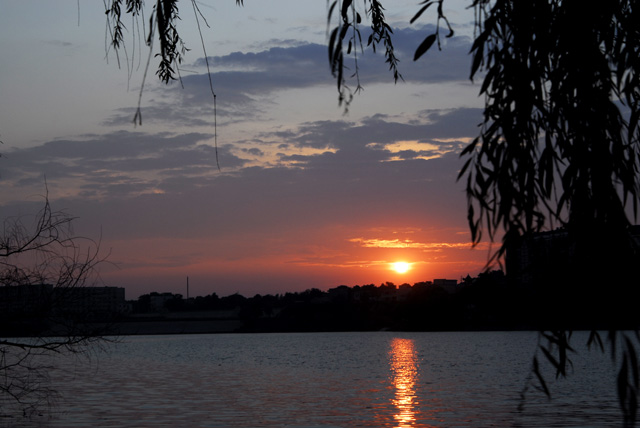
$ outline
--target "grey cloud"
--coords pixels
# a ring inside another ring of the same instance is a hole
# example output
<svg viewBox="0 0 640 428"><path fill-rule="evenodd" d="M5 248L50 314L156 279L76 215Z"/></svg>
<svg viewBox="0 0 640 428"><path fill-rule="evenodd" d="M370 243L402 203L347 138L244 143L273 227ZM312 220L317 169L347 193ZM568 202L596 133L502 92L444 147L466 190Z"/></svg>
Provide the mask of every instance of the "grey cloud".
<svg viewBox="0 0 640 428"><path fill-rule="evenodd" d="M313 44L293 45L275 47L256 53L235 52L229 55L209 58L209 63L222 67L241 67L248 71L213 73L214 81L218 80L222 85L236 83L236 88L241 90L262 91L270 91L286 88L326 84L335 82L330 73L326 45ZM406 81L422 83L465 80L469 78L470 62L469 51L472 44L468 37L455 37L442 40L443 49L439 51L435 46L421 61L413 62L414 51L426 36L434 31L433 25L416 28L394 29L393 37L395 53L400 60L399 68ZM360 76L364 83L389 82L393 79L380 49L375 53L369 48L357 57ZM185 80L202 81L206 76L187 76ZM203 66L205 62L204 57L195 61L194 66ZM345 57L346 66L351 66L351 58ZM368 36L363 33L363 40Z"/></svg>
<svg viewBox="0 0 640 428"><path fill-rule="evenodd" d="M331 76L326 45L288 41L273 41L281 45L257 52L235 52L228 55L208 58L214 69L232 69L224 71L214 71L211 76L218 101L217 115L220 125L247 120L259 120L265 110L265 97L277 91L335 85L335 78ZM394 29L394 46L400 61L399 69L406 83L435 83L465 81L469 79L470 59L468 54L471 44L467 37L456 37L444 40L441 52L434 46L431 51L417 62L413 62L413 52L425 36L434 31L432 26L416 28ZM212 126L213 108L208 75L202 74L185 74L182 78L184 89L179 85L157 89L163 94L153 101L153 106L143 108L143 121L149 123L170 122L188 126ZM391 83L393 79L380 48L375 54L370 48L358 57L358 66L361 84ZM135 108L117 110L112 117L104 122L108 125L123 125L132 122ZM203 57L194 62L193 67L203 68L206 63ZM350 58L344 58L348 67L355 70L355 65ZM163 97L171 98L163 101Z"/></svg>
<svg viewBox="0 0 640 428"><path fill-rule="evenodd" d="M217 161L222 158L228 167L240 167L245 162L232 154L227 146L219 148L217 160L215 147L200 143L210 139L211 135L194 133L181 135L161 134L148 134L122 131L80 140L55 140L36 147L10 150L0 162L4 185L19 187L42 185L44 176L52 188L59 182L65 181L65 186L71 185L68 181L79 182L85 197L101 193L113 196L125 196L162 187L167 177L202 177L217 172Z"/></svg>
<svg viewBox="0 0 640 428"><path fill-rule="evenodd" d="M274 46L283 47L296 47L308 44L306 41L297 39L273 39L273 38L263 42L250 46L252 48L260 51L267 50ZM308 32L310 28L306 27L292 28L301 32ZM200 59L201 62L204 59Z"/></svg>
<svg viewBox="0 0 640 428"><path fill-rule="evenodd" d="M391 218L399 224L410 221L419 213L425 221L456 226L464 216L465 201L461 184L455 180L462 161L458 157L460 144L442 143L449 152L436 159L426 160L417 158L426 153L407 150L398 155L368 144L372 142L384 143L419 136L422 141L430 141L432 129L440 137L446 136L438 121L463 121L473 112L460 110L441 115L430 114L431 123L416 125L395 123L380 116L358 125L343 121L308 123L285 133L287 137L281 144L320 146L329 142L336 151L310 155L283 155L282 160L297 161L304 167L244 167L231 173L229 164L242 167L243 161L232 155L227 146L220 149L223 173L215 171L214 149L197 143L209 136L203 134L169 135L151 135L139 133L114 133L88 141L57 141L24 150L24 160L12 167L33 172L38 169L60 168L66 155L75 160L66 166L65 177L81 179L81 193L58 201L73 213L86 220L84 224L101 224L113 240L119 237L154 237L181 238L210 236L214 239L231 239L236 235L249 236L253 234L276 236L292 230L313 231L332 224L355 228L366 225L387 224ZM49 188L55 191L57 177L49 182ZM402 157L402 161L384 162L394 156ZM459 136L460 130L454 130L448 136ZM161 190L164 194L151 194L153 189ZM156 172L149 177L139 172ZM102 170L92 171L98 165Z"/></svg>
<svg viewBox="0 0 640 428"><path fill-rule="evenodd" d="M188 127L208 126L211 127L214 125L212 108L207 112L207 106L201 106L196 109L185 106L177 106L166 103L157 103L150 106L145 106L142 110L142 122L145 124L151 123L166 122L179 123L183 126ZM138 109L131 107L117 109L112 116L102 122L103 125L110 126L131 126L137 110Z"/></svg>
<svg viewBox="0 0 640 428"><path fill-rule="evenodd" d="M220 147L216 159L216 150L210 145L200 143L211 139L212 135L195 133L179 135L119 131L101 136L92 136L77 140L55 140L36 147L8 151L0 161L2 180L20 186L33 185L41 182L44 175L52 183L57 180L81 178L92 186L100 186L107 192L122 188L120 182L133 182L133 177L153 173L156 180L152 185L159 186L167 180L177 177L202 177L215 170L218 160L228 171L243 167L245 161L232 154L233 146ZM254 140L266 145L271 143L281 151L291 147L324 149L329 148L339 151L318 156L290 156L285 153L280 155L282 161L294 161L312 168L343 168L345 163L360 164L380 162L395 156L411 159L428 154L423 152L392 154L376 147L366 148L371 143L382 145L400 140L415 140L435 144L445 151L459 151L462 144L456 138L475 137L481 110L476 109L461 109L448 111L424 111L420 120L404 123L379 115L354 123L343 121L321 121L305 123L296 128L263 133ZM240 148L252 156L264 156L264 150L257 148ZM114 182L117 186L109 187Z"/></svg>
<svg viewBox="0 0 640 428"><path fill-rule="evenodd" d="M242 149L242 151L248 154L256 156L264 156L264 152L261 150L257 148L251 148L249 149Z"/></svg>
<svg viewBox="0 0 640 428"><path fill-rule="evenodd" d="M242 101L247 102L253 95L268 93L278 90L323 85L335 85L335 80L331 75L327 57L327 46L316 44L293 45L287 42L287 46L278 46L259 52L236 52L223 56L209 58L209 63L219 67L239 68L239 71L228 71L214 72L212 76L215 86L225 98L237 103ZM469 38L463 37L455 37L443 41L443 48L440 52L435 48L419 61L413 62L413 52L425 36L433 31L433 27L427 26L416 29L394 29L394 46L400 61L399 68L406 82L430 83L467 80L469 76L470 60L468 53L471 46ZM358 66L362 84L383 83L392 82L392 77L380 49L375 54L370 48L358 57ZM208 77L203 74L184 76L185 91L189 100L202 100L209 85ZM205 62L204 57L195 61L194 66L203 66ZM350 59L345 57L346 65L355 69Z"/></svg>
<svg viewBox="0 0 640 428"><path fill-rule="evenodd" d="M433 143L452 150L460 148L460 142L439 142L434 139L443 139L452 140L463 138L475 137L478 132L478 123L482 116L482 109L464 108L444 111L433 111L423 112L420 119L406 123L382 115L366 118L357 124L344 121L320 121L300 125L295 133L290 130L273 133L274 135L290 144L300 147L311 147L318 148L331 147L349 151L356 150L362 150L363 146L372 143L383 144L390 143L400 140L413 140ZM262 135L263 139L268 139L266 135Z"/></svg>

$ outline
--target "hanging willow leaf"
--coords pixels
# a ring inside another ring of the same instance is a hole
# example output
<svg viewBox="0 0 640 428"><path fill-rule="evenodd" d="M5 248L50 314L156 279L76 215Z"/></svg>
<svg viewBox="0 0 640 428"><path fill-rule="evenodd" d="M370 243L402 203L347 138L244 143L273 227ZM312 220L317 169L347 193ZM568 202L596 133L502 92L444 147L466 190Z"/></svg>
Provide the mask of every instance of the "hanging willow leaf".
<svg viewBox="0 0 640 428"><path fill-rule="evenodd" d="M435 2L433 1L428 1L425 6L424 6L414 15L410 21L410 24L413 24L429 7Z"/></svg>
<svg viewBox="0 0 640 428"><path fill-rule="evenodd" d="M429 50L435 41L436 39L436 34L432 34L428 36L424 39L424 40L419 46L416 50L414 56L414 61L418 60L421 56Z"/></svg>

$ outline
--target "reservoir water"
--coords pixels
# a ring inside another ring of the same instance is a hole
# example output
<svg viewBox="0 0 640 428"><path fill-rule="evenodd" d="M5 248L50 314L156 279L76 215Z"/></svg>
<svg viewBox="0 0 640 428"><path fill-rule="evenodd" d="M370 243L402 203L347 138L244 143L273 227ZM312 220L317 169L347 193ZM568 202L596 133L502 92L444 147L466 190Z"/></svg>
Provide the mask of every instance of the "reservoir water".
<svg viewBox="0 0 640 428"><path fill-rule="evenodd" d="M570 376L556 381L550 367L547 374L552 394L551 400L535 389L529 388L523 402L521 395L529 375L538 337L536 332L495 332L415 333L371 332L367 333L313 333L129 336L90 359L56 358L50 371L51 386L60 393L55 406L32 418L3 418L3 426L22 427L365 427L620 427L622 422L616 396L614 369L609 356L586 349L586 334L575 334L573 340L577 351Z"/></svg>

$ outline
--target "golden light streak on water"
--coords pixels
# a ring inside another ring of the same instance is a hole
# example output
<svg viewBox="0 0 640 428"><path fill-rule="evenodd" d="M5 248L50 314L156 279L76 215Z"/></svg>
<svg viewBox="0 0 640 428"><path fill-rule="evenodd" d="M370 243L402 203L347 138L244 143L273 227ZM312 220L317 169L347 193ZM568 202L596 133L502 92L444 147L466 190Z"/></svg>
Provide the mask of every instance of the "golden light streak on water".
<svg viewBox="0 0 640 428"><path fill-rule="evenodd" d="M392 402L396 408L394 416L398 428L405 428L415 426L416 418L416 410L417 402L415 390L415 385L418 375L417 356L414 347L414 341L409 339L394 338L391 343L390 358L390 364L393 377L393 384L395 388L395 395Z"/></svg>

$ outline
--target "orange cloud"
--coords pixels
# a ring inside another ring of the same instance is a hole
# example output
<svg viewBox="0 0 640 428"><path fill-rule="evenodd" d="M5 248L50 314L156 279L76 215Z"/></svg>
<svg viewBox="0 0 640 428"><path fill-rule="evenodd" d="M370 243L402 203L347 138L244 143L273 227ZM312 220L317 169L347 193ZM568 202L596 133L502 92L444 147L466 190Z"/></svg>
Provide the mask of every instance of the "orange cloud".
<svg viewBox="0 0 640 428"><path fill-rule="evenodd" d="M359 238L352 238L347 241L358 244L363 247L368 248L391 248L414 249L421 249L424 251L435 251L445 249L468 249L472 248L471 243L448 243L444 242L436 243L429 243L417 242L407 239L402 240L400 239L379 239L375 238L371 239ZM477 249L480 246L476 246Z"/></svg>

